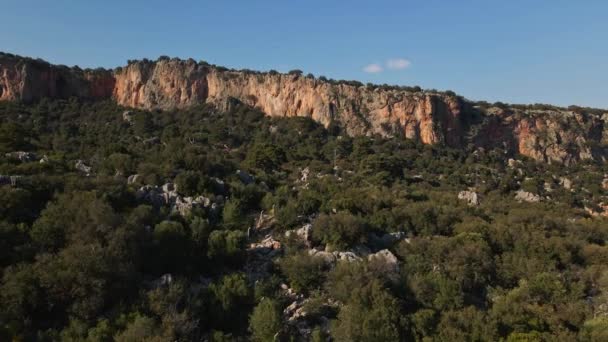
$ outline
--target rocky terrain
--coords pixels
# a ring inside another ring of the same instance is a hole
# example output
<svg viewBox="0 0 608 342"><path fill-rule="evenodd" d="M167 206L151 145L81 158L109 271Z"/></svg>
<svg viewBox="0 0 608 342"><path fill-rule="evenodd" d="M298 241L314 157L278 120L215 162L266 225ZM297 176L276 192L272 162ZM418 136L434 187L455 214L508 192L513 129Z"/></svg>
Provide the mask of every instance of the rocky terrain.
<svg viewBox="0 0 608 342"><path fill-rule="evenodd" d="M471 102L449 92L425 91L415 88L364 85L354 81L334 81L303 74L298 71L282 74L275 72L260 73L246 70L236 71L200 62L162 57L155 61L130 61L127 66L109 70L82 70L76 67L55 66L43 61L0 53L0 101L35 101L45 97L54 98L76 97L94 99L113 99L121 106L149 110L156 109L165 110L182 109L205 103L214 104L221 108L234 100L259 109L269 116L303 116L311 118L327 127L335 122L350 135L364 135L401 136L428 144L441 144L458 148L500 148L511 154L518 154L549 163L570 163L585 160L604 161L608 153L608 115L605 111L572 107L567 109L549 106L513 106Z"/></svg>
<svg viewBox="0 0 608 342"><path fill-rule="evenodd" d="M267 116L250 97L223 98L224 91L250 93L244 85L220 84L228 90L216 91L203 81L183 101L196 96L204 96L173 110L169 105L183 100L151 94L161 88L148 74L137 101L127 106L89 90L77 95L78 87L61 88L78 75L112 75L115 87L137 88L140 81L119 81L113 77L128 70L92 71L50 66L56 85L46 90L68 98L0 102L0 341L460 341L608 341L608 309L608 163L590 162L552 165L516 154L519 145L543 161L570 162L598 156L602 112L586 109L559 109L470 103L453 95L394 88L367 87L290 75L232 72L203 64L164 60L131 63L134 80L142 74L136 68L164 65L191 65L184 75L200 72L241 75L229 82L243 82L253 76L325 87L381 96L400 93L411 98L427 96L433 105L450 98L460 111L455 141L437 132L438 141L427 146L398 136L373 135L373 125L351 137L331 123L329 129L309 118ZM175 87L190 83L188 76L175 77ZM34 71L25 62L12 65ZM153 109L138 108L155 100Z"/></svg>

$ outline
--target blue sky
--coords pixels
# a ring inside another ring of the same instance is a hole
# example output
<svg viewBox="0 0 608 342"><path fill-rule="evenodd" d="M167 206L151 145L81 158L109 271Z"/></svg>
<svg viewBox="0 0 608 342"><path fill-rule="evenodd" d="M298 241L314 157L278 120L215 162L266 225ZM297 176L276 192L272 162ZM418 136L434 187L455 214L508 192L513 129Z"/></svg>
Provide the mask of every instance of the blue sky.
<svg viewBox="0 0 608 342"><path fill-rule="evenodd" d="M366 82L412 85L443 90L450 89L470 99L519 103L551 103L559 105L572 104L608 108L608 1L517 0L503 1L484 0L348 1L287 1L187 1L3 0L0 15L0 50L45 59L54 63L87 67L113 67L126 64L126 60L146 57L154 59L160 55L195 59L236 68L291 70L295 68L336 79L354 79Z"/></svg>

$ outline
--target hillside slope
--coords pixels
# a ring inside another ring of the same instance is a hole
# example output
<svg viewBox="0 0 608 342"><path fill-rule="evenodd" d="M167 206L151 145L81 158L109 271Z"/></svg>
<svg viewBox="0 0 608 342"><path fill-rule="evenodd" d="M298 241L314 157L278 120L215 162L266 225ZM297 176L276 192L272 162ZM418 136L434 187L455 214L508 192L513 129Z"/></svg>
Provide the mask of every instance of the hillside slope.
<svg viewBox="0 0 608 342"><path fill-rule="evenodd" d="M80 98L103 99L112 98L120 105L132 108L170 110L187 108L198 104L209 103L225 107L233 99L256 108L271 116L301 116L310 117L325 126L336 123L351 135L364 135L401 136L428 144L440 144L461 148L502 148L512 155L517 153L544 162L570 163L585 160L605 161L608 151L608 113L598 110L575 108L567 109L549 106L494 106L483 103L474 103L452 94L421 90L416 88L363 85L358 82L335 81L305 76L298 72L283 74L272 72L264 73L245 70L237 71L188 60L161 58L156 61L131 61L127 66L110 70L84 70L53 65L43 61L7 54L0 54L0 100L29 102L44 98L64 98L75 96Z"/></svg>

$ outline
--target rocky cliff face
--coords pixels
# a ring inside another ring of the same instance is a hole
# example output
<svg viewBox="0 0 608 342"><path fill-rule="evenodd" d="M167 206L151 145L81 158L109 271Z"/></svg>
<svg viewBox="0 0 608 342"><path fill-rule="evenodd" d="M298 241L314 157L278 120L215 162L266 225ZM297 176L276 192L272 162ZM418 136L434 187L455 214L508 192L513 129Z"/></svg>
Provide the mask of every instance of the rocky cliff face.
<svg viewBox="0 0 608 342"><path fill-rule="evenodd" d="M70 68L63 66L55 66L41 60L36 60L10 55L0 54L0 100L13 100L31 101L46 97L51 98L67 98L72 96L97 99L110 97L114 87L114 77L111 71L102 70L92 71L86 71L76 68Z"/></svg>
<svg viewBox="0 0 608 342"><path fill-rule="evenodd" d="M120 104L128 107L150 109L159 109L168 110L178 108L183 108L207 102L207 78L208 68L193 61L162 60L157 62L150 62L146 61L131 63L127 67L115 69L116 84L113 93L115 100Z"/></svg>
<svg viewBox="0 0 608 342"><path fill-rule="evenodd" d="M350 135L374 133L384 135L398 134L430 144L445 142L457 144L460 139L460 107L458 98L435 94L411 93L392 90L384 91L345 84L336 84L296 75L227 71L189 61L171 60L162 60L155 62L143 62L133 63L115 72L116 82L114 97L118 103L125 106L150 109L167 109L188 107L198 103L221 103L229 98L235 98L272 116L305 116L326 125L333 121L340 123Z"/></svg>
<svg viewBox="0 0 608 342"><path fill-rule="evenodd" d="M500 147L541 161L567 163L606 156L608 139L608 114L601 116L596 113L573 112L557 108L543 111L510 107L506 108L482 108L455 96L421 91L414 92L395 88L365 86L344 82L330 82L296 74L260 73L245 71L233 71L189 60L163 59L156 61L138 61L112 71L83 71L79 69L55 66L39 61L2 54L0 58L0 100L15 100L30 101L45 97L65 97L74 96L97 99L112 97L118 104L133 108L169 110L207 103L221 105L230 99L236 99L245 104L257 108L270 116L306 116L326 126L335 121L351 135L376 134L384 136L400 136L421 141L426 144L444 144L455 147L473 146L486 148Z"/></svg>
<svg viewBox="0 0 608 342"><path fill-rule="evenodd" d="M513 153L518 153L542 162L568 164L580 161L589 160L605 161L608 156L608 114L600 115L577 111L573 111L556 108L552 110L547 110L491 107L483 110L483 119L481 124L472 127L469 133L473 138L474 144L479 147L502 147Z"/></svg>

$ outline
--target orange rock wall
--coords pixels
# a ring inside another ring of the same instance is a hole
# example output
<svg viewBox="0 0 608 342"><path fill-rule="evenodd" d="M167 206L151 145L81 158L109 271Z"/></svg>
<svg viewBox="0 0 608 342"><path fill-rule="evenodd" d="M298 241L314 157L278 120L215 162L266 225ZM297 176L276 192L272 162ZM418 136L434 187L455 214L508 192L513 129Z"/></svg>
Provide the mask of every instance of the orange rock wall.
<svg viewBox="0 0 608 342"><path fill-rule="evenodd" d="M192 60L162 59L155 61L138 61L114 70L83 70L52 65L42 61L0 54L0 100L18 101L33 101L44 97L61 98L72 96L96 99L112 98L119 104L131 108L171 110L206 103L216 104L220 107L230 99L236 99L271 116L306 116L326 126L333 122L339 123L350 135L377 134L384 136L400 136L427 144L443 144L455 147L473 146L486 148L502 147L540 161L566 163L595 158L605 155L608 136L608 113L602 116L569 112L565 110L543 111L530 111L514 108L494 108L472 111L473 105L456 97L440 93L414 92L325 81L298 75L233 71L196 62ZM474 130L472 122L475 115L483 117Z"/></svg>

